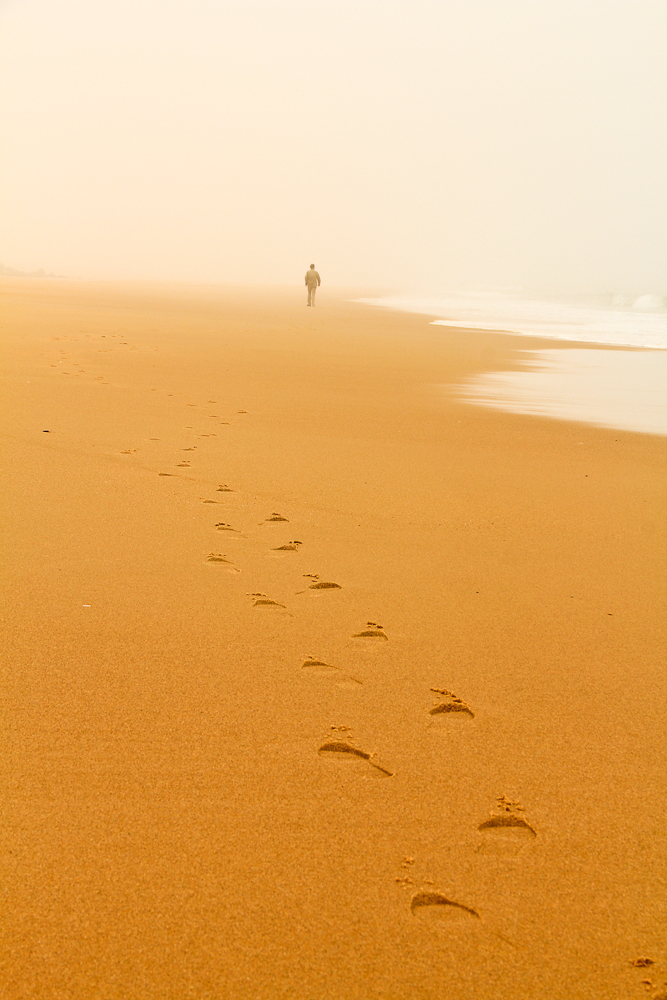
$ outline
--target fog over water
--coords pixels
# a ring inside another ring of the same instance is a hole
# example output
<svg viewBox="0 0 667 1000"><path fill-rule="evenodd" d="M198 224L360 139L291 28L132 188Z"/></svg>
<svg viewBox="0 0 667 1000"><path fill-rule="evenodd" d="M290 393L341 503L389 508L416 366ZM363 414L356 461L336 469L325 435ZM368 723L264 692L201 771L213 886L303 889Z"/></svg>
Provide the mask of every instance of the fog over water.
<svg viewBox="0 0 667 1000"><path fill-rule="evenodd" d="M41 268L74 277L300 283L307 265L314 260L325 283L403 291L490 287L667 296L667 5L661 0L383 0L233 0L113 0L5 0L0 3L0 263L27 271Z"/></svg>

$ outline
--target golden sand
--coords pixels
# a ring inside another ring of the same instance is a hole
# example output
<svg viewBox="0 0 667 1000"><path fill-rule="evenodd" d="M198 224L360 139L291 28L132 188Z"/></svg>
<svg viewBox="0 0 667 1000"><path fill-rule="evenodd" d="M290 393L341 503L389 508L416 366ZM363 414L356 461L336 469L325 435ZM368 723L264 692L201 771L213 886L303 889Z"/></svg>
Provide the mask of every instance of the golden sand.
<svg viewBox="0 0 667 1000"><path fill-rule="evenodd" d="M380 311L321 289L316 310L306 309L303 290L153 288L2 279L4 564L2 702L2 933L0 993L7 1000L264 1000L430 1000L434 998L655 998L667 989L665 827L665 438L501 413L465 405L447 387L476 372L516 366L517 350L549 342L431 327L427 318Z"/></svg>

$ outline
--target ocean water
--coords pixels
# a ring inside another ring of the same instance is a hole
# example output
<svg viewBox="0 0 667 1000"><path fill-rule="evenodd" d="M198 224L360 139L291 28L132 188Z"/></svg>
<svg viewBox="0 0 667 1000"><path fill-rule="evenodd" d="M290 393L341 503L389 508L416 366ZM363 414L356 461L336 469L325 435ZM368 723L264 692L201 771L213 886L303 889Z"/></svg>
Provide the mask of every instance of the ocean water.
<svg viewBox="0 0 667 1000"><path fill-rule="evenodd" d="M457 388L457 392L466 402L507 411L539 416L545 416L652 434L667 435L667 351L639 350L630 351L576 348L524 352L526 370L484 373L473 377Z"/></svg>
<svg viewBox="0 0 667 1000"><path fill-rule="evenodd" d="M643 295L631 300L618 296L593 296L569 301L494 292L459 292L430 297L399 295L358 301L391 309L434 316L433 325L512 333L518 335L579 342L654 349L667 349L667 301L652 295Z"/></svg>
<svg viewBox="0 0 667 1000"><path fill-rule="evenodd" d="M573 302L546 300L492 292L455 294L428 298L401 296L359 300L371 305L440 317L431 321L432 325L510 333L583 344L580 348L564 345L562 349L528 350L523 352L523 370L480 373L454 389L468 403L525 414L580 421L627 430L667 435L667 308L664 300L648 295L631 301L601 297ZM631 350L605 350L590 345L635 349Z"/></svg>

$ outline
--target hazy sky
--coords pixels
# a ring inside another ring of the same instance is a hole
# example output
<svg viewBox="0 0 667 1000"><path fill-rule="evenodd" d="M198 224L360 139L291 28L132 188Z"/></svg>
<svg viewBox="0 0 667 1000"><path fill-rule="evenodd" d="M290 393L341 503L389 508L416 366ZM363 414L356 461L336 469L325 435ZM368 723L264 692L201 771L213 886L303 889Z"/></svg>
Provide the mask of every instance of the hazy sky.
<svg viewBox="0 0 667 1000"><path fill-rule="evenodd" d="M313 260L327 283L429 290L496 285L667 294L667 1L659 0L132 0L0 0L0 263L27 270L41 267L71 276L219 281L302 282L306 266Z"/></svg>

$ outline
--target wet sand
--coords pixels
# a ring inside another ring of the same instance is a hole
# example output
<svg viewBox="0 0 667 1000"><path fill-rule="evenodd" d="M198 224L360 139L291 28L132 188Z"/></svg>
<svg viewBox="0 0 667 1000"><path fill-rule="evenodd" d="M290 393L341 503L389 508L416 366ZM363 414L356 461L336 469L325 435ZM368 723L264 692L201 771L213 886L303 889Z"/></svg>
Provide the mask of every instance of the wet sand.
<svg viewBox="0 0 667 1000"><path fill-rule="evenodd" d="M665 438L471 407L447 389L478 372L520 368L519 351L548 348L551 342L428 326L428 318L377 310L321 288L316 310L306 309L304 290L140 287L2 279L3 447L2 887L3 906L0 991L7 1000L325 998L656 998L667 989L665 823Z"/></svg>

